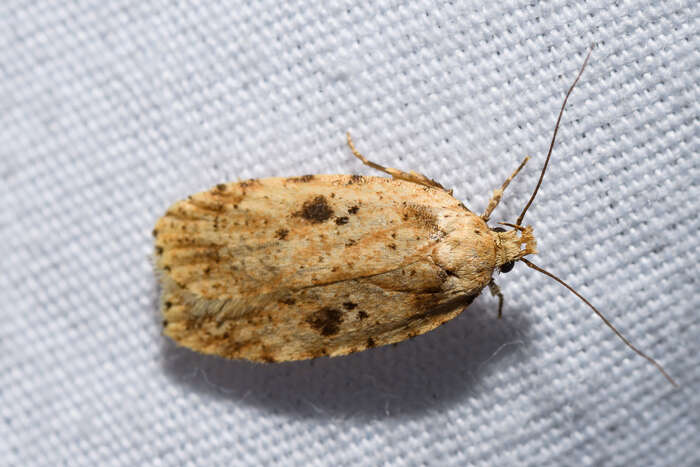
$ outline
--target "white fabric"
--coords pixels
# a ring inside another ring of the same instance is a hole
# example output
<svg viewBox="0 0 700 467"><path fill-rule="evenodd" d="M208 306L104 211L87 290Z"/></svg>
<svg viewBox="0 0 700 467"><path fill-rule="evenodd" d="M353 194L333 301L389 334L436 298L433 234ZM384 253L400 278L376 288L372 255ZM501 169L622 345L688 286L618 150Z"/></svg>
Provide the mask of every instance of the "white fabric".
<svg viewBox="0 0 700 467"><path fill-rule="evenodd" d="M0 9L0 288L0 465L380 465L700 465L699 180L700 10L694 1L424 2L333 2L264 0L257 2L2 2ZM481 213L491 193L527 154L532 163L508 190L491 223L514 220L535 185L562 98L592 42L599 44L563 118L558 144L541 192L525 220L534 226L541 252L531 260L563 277L601 309L640 348L659 359L682 386L675 391L655 369L622 344L587 307L558 284L522 265L497 278L506 298L503 320L496 319L496 300L486 292L456 320L412 341L343 358L264 366L202 356L176 346L161 335L156 283L151 270L152 225L171 202L221 182L245 178L320 173L373 173L352 157L344 142L345 130L352 130L358 148L375 162L423 173L449 187L472 209Z"/></svg>

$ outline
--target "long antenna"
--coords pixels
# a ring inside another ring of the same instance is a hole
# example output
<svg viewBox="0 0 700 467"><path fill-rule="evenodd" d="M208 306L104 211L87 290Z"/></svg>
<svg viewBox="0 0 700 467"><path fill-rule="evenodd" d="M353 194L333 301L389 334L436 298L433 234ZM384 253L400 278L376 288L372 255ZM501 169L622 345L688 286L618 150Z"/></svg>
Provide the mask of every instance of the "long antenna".
<svg viewBox="0 0 700 467"><path fill-rule="evenodd" d="M556 123L546 159L537 184L531 197L516 221L516 225L521 225L524 217L528 209L534 200L542 182L552 153L559 127L566 104L570 95L580 78L588 62L595 45L591 45L590 49L578 74L573 83L567 92L560 110Z"/></svg>
<svg viewBox="0 0 700 467"><path fill-rule="evenodd" d="M618 331L610 321L586 299L584 297L558 277L536 265L524 258L519 259L527 265L527 266L548 276L558 282L574 294L590 307L617 336L631 349L640 356L644 358L658 369L663 375L674 387L678 387L678 385L667 373L659 363L649 356L634 346L622 333Z"/></svg>

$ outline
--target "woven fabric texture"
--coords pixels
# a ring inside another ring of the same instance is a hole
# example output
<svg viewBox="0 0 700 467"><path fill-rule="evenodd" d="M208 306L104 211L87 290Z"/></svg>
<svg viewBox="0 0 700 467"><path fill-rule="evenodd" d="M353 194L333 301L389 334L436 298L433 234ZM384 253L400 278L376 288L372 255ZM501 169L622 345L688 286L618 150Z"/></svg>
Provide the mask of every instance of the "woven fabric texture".
<svg viewBox="0 0 700 467"><path fill-rule="evenodd" d="M0 12L0 466L262 465L699 466L700 458L700 288L698 284L700 172L700 9L695 1L402 1L354 2L329 1L154 2L85 0L80 2L4 1ZM354 159L345 144L345 131L351 130L360 151L381 164L419 171L454 189L455 196L477 213L525 154L533 160L508 189L491 222L514 221L535 185L563 98L591 43L598 44L565 113L550 168L526 222L534 226L540 253L531 260L566 279L610 318L633 343L659 360L681 385L676 391L653 367L626 347L587 307L557 283L523 265L495 277L506 298L503 319L496 319L497 301L486 292L453 322L408 342L340 358L274 365L257 365L202 356L174 344L161 335L157 285L151 266L153 224L170 203L221 182L247 178L322 173L373 173Z"/></svg>

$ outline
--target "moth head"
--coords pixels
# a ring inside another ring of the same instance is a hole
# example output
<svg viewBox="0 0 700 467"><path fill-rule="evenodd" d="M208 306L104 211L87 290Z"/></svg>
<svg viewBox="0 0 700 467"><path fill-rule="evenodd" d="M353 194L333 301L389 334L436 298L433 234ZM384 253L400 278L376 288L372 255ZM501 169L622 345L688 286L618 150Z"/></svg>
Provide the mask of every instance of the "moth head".
<svg viewBox="0 0 700 467"><path fill-rule="evenodd" d="M536 244L536 240L532 232L532 227L528 226L524 227L511 224L503 224L512 227L511 231L500 227L496 227L491 230L496 247L496 265L503 274L513 269L515 262L528 255L537 253Z"/></svg>

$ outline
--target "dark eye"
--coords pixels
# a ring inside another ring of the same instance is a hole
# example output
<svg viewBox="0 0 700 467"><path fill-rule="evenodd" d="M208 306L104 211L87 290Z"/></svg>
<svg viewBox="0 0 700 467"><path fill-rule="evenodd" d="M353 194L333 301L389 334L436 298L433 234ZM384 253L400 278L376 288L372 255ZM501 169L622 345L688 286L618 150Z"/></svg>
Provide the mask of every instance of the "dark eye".
<svg viewBox="0 0 700 467"><path fill-rule="evenodd" d="M496 227L492 229L490 229L496 232L506 232L506 229L505 229L501 227Z"/></svg>
<svg viewBox="0 0 700 467"><path fill-rule="evenodd" d="M509 261L511 262L504 263L500 268L500 272L502 273L506 273L512 270L514 266L515 262L513 261Z"/></svg>

